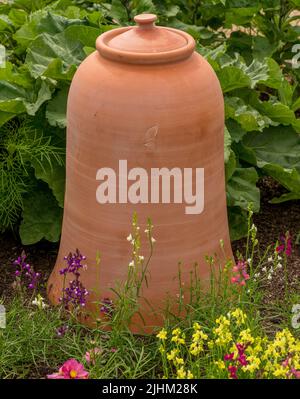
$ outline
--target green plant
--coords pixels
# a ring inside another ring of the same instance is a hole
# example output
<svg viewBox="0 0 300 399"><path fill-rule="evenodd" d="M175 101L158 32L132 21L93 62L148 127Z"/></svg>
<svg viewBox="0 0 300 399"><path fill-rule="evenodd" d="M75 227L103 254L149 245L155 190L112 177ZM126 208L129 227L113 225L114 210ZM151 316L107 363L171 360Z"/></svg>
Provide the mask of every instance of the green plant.
<svg viewBox="0 0 300 399"><path fill-rule="evenodd" d="M0 69L0 121L1 137L10 128L9 121L13 121L18 127L24 118L28 118L44 136L51 139L51 144L61 148L65 147L66 102L69 86L76 69L83 59L95 49L95 39L101 33L116 26L132 24L134 15L144 12L156 12L159 17L159 23L184 30L193 35L197 43L197 50L207 58L218 76L225 98L226 125L225 134L225 152L227 193L231 238L235 240L247 234L247 207L249 202L253 203L253 211L258 213L260 204L259 190L256 185L259 178L264 175L270 175L285 188L285 193L271 202L276 203L300 198L300 117L299 87L300 69L292 63L295 47L299 39L299 15L300 5L298 0L202 0L177 1L143 0L139 1L115 0L104 2L100 1L66 0L48 1L32 0L15 0L0 4L0 40L6 49L6 66ZM42 212L25 211L24 205L29 189L28 183L17 170L5 178L6 183L0 187L0 209L7 209L6 192L11 191L8 187L16 186L16 193L7 219L4 211L0 211L0 225L4 227L14 225L23 217L26 228L21 226L21 237L24 243L33 243L43 238L58 240L63 202L64 180L64 169L62 164L52 161L52 168L35 169L35 179L43 180L55 196L55 201L47 186L43 185L42 192L46 190L52 220L55 220L55 231L49 235L42 225L48 225ZM30 201L40 207L41 197L39 185L35 184ZM35 221L30 224L30 217Z"/></svg>

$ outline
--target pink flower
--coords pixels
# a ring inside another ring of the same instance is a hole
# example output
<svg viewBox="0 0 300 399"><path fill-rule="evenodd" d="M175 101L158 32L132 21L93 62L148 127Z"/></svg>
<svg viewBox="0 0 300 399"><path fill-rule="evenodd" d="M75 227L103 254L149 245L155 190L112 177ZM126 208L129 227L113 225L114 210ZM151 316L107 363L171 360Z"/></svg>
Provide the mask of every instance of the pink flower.
<svg viewBox="0 0 300 399"><path fill-rule="evenodd" d="M250 277L246 270L247 268L247 262L240 260L239 260L237 264L233 267L232 272L233 270L234 275L231 279L231 281L233 284L237 284L241 286L245 286L246 285L246 281L250 279Z"/></svg>
<svg viewBox="0 0 300 399"><path fill-rule="evenodd" d="M85 370L83 365L81 363L74 359L69 359L61 366L58 373L54 373L46 376L49 379L86 379L89 377L89 373Z"/></svg>
<svg viewBox="0 0 300 399"><path fill-rule="evenodd" d="M230 378L235 379L239 378L237 376L237 367L232 365L229 365L228 368L228 370L230 374Z"/></svg>
<svg viewBox="0 0 300 399"><path fill-rule="evenodd" d="M224 356L224 360L227 361L233 360L234 356L234 353L233 352L229 354L227 354Z"/></svg>
<svg viewBox="0 0 300 399"><path fill-rule="evenodd" d="M276 248L276 252L280 253L285 252L286 256L290 256L292 252L292 243L290 235L288 231L285 236L281 236L280 238L280 242L281 242Z"/></svg>
<svg viewBox="0 0 300 399"><path fill-rule="evenodd" d="M294 368L291 369L291 373L296 379L300 379L300 370L297 370Z"/></svg>
<svg viewBox="0 0 300 399"><path fill-rule="evenodd" d="M89 352L87 351L85 355L85 359L89 365L91 362L94 366L95 362L95 358L96 356L101 354L104 351L101 349L96 347Z"/></svg>

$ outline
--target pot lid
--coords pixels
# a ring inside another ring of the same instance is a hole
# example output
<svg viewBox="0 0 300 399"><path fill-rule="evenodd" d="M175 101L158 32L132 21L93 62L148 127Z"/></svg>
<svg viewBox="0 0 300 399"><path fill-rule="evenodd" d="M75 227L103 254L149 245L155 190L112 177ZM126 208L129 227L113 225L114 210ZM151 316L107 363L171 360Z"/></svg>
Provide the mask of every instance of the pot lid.
<svg viewBox="0 0 300 399"><path fill-rule="evenodd" d="M188 57L193 53L195 46L195 40L188 34L179 30L171 28L156 26L155 23L157 16L153 14L141 14L133 17L138 26L133 26L122 28L118 28L104 33L97 38L96 45L97 49L103 57L116 61L129 63L142 64L150 64L172 62L182 60Z"/></svg>

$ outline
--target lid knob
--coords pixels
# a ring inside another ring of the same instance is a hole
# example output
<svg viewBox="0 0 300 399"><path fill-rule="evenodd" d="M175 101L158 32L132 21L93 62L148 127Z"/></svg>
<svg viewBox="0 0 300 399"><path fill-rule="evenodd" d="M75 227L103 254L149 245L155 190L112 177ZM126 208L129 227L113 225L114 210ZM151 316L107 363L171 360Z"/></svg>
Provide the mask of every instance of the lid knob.
<svg viewBox="0 0 300 399"><path fill-rule="evenodd" d="M134 21L137 23L139 28L146 29L152 28L156 25L153 23L157 20L157 16L155 14L151 14L143 13L145 14L140 14L134 17Z"/></svg>

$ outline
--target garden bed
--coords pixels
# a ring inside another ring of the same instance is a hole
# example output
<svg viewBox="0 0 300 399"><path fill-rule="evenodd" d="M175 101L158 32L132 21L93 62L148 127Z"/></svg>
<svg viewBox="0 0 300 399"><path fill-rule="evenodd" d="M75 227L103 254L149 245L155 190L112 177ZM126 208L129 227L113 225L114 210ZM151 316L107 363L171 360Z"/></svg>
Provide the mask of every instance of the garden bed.
<svg viewBox="0 0 300 399"><path fill-rule="evenodd" d="M261 190L261 209L259 213L254 215L254 222L258 229L258 238L262 250L271 244L276 242L279 237L289 231L294 241L300 230L300 201L291 201L279 204L270 204L269 200L283 193L283 188L270 178L264 178L259 183ZM12 289L12 285L14 278L11 268L12 263L20 254L24 249L30 261L34 266L37 271L42 273L46 281L55 263L59 245L58 243L51 243L47 241L43 241L34 245L26 246L22 245L19 239L12 232L0 235L1 244L0 249L0 266L1 270L0 291L0 295L9 296L13 293ZM289 270L289 278L292 285L299 283L300 279L300 248L294 248L288 264ZM269 291L265 297L274 298L281 294L282 289L280 284L274 284L274 280ZM243 239L233 242L233 250L235 254L238 251L243 253L246 245L246 239Z"/></svg>

